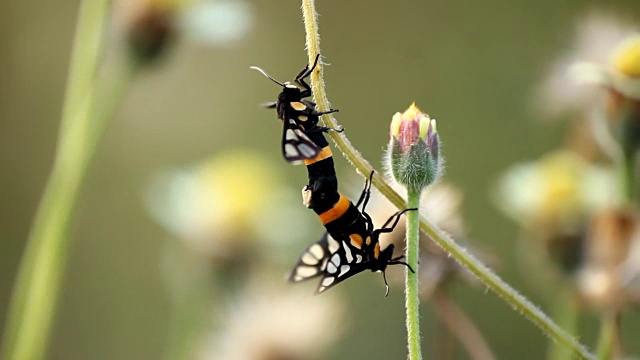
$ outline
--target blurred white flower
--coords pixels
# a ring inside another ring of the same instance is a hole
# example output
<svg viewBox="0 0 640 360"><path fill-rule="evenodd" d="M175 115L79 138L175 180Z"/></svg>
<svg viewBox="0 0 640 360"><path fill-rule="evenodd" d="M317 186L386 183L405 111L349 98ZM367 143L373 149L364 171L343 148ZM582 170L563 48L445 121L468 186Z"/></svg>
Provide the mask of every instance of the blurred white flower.
<svg viewBox="0 0 640 360"><path fill-rule="evenodd" d="M241 39L251 30L254 22L254 12L252 4L248 2L240 0L209 0L205 1L199 1L184 10L179 20L179 26L185 30L185 34L190 38L199 43L211 45L225 45Z"/></svg>
<svg viewBox="0 0 640 360"><path fill-rule="evenodd" d="M621 197L616 174L612 169L590 164L570 151L560 150L548 154L536 161L514 165L499 180L496 198L498 206L506 216L528 229L544 226L559 226L565 229L574 228L582 223L585 217L607 206L617 204Z"/></svg>
<svg viewBox="0 0 640 360"><path fill-rule="evenodd" d="M149 52L176 35L182 35L200 44L211 46L225 46L241 39L248 34L254 23L255 14L252 4L244 0L119 0L114 2L114 30L118 33L124 32L126 37L131 41L138 51Z"/></svg>
<svg viewBox="0 0 640 360"><path fill-rule="evenodd" d="M199 359L249 360L262 360L285 359L291 360L322 359L326 358L326 350L342 335L344 322L343 317L344 307L335 294L329 293L318 296L309 296L307 291L283 287L267 281L259 281L259 285L250 286L241 298L227 310L220 329L212 334L201 352Z"/></svg>
<svg viewBox="0 0 640 360"><path fill-rule="evenodd" d="M602 81L602 73L590 71L586 73L585 68L572 68L577 64L584 62L596 65L603 69L609 69L611 65L611 57L622 42L640 31L640 24L629 24L617 17L599 12L592 12L577 24L573 43L563 55L556 61L541 85L537 88L534 100L536 109L550 117L558 117L569 113L578 114L591 114L594 108L601 104L598 89L594 87L585 86L577 82L574 76L578 73L581 78L589 78L593 81L598 82Z"/></svg>
<svg viewBox="0 0 640 360"><path fill-rule="evenodd" d="M187 168L165 171L152 182L146 197L147 207L154 218L191 247L196 252L213 259L223 259L231 257L237 252L247 248L259 241L282 247L286 247L307 236L308 220L299 209L299 201L276 170L278 166L259 153L247 150L232 150Z"/></svg>

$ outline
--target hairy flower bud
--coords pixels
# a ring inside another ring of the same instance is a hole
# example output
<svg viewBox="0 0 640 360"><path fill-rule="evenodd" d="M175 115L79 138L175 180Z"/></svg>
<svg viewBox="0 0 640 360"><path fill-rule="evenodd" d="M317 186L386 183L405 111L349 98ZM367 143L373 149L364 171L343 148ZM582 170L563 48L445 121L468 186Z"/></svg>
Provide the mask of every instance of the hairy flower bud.
<svg viewBox="0 0 640 360"><path fill-rule="evenodd" d="M396 113L393 117L390 127L390 141L387 153L387 166L391 174L396 181L410 190L419 191L435 181L439 176L442 168L439 150L439 139L436 127L436 120L423 113L414 103L403 113Z"/></svg>

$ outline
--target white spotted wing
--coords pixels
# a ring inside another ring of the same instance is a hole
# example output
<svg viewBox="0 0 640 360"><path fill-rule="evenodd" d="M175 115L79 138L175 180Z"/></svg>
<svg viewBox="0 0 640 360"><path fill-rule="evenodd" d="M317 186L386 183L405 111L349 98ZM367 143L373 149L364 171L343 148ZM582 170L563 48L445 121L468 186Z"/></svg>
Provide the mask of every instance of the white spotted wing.
<svg viewBox="0 0 640 360"><path fill-rule="evenodd" d="M361 250L353 246L349 240L337 240L327 233L325 233L320 240L310 245L303 253L289 276L289 280L295 282L302 281L320 276L321 280L317 290L317 294L323 292L352 276L361 272L368 268L365 262L367 258Z"/></svg>
<svg viewBox="0 0 640 360"><path fill-rule="evenodd" d="M282 144L282 149L285 159L290 162L294 162L314 158L322 149L314 143L304 132L301 126L298 125L295 120L289 119L284 122L284 126Z"/></svg>

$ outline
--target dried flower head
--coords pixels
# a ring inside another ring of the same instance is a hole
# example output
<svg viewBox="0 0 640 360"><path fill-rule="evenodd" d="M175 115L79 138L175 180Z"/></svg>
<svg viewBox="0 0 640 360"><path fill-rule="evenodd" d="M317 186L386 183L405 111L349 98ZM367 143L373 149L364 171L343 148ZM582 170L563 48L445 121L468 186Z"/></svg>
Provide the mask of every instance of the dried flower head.
<svg viewBox="0 0 640 360"><path fill-rule="evenodd" d="M637 250L640 245L640 218L637 212L628 209L614 208L609 208L598 213L593 219L586 244L584 264L578 273L578 289L583 300L592 306L609 310L620 310L631 305L636 306L640 305L639 281L640 277L640 265Z"/></svg>
<svg viewBox="0 0 640 360"><path fill-rule="evenodd" d="M439 150L440 144L436 126L436 121L423 112L414 103L403 113L397 113L393 116L390 127L390 141L387 152L387 167L395 180L400 184L410 189L420 190L434 182L441 175L442 163Z"/></svg>
<svg viewBox="0 0 640 360"><path fill-rule="evenodd" d="M184 0L135 0L133 1L116 1L114 5L115 10L114 13L116 25L120 27L126 40L130 52L138 59L144 61L148 61L156 59L162 54L174 37L176 32L175 23L175 17L177 12L183 7L187 5L188 1Z"/></svg>
<svg viewBox="0 0 640 360"><path fill-rule="evenodd" d="M154 60L160 57L175 38L179 35L184 35L188 38L202 44L219 46L228 44L241 39L250 29L253 23L253 9L250 3L242 0L228 1L184 0L120 0L114 2L114 19L115 27L128 46L132 54L140 60Z"/></svg>

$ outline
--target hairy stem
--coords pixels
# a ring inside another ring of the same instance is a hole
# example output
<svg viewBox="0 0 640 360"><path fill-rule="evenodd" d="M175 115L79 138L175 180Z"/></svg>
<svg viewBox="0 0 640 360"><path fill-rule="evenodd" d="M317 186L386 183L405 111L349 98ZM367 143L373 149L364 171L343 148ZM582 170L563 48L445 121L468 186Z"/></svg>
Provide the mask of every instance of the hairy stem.
<svg viewBox="0 0 640 360"><path fill-rule="evenodd" d="M79 195L98 143L109 121L117 110L130 81L132 72L136 67L129 59L113 67L111 73L99 82L96 77L102 57L103 32L110 2L106 0L84 0L81 5L72 54L62 117L54 163L40 203L34 219L15 283L3 340L3 360L35 360L44 358L58 304L70 247L69 231Z"/></svg>
<svg viewBox="0 0 640 360"><path fill-rule="evenodd" d="M593 355L571 335L562 329L556 324L542 311L505 282L471 254L463 247L459 245L448 235L438 228L425 218L420 217L420 229L459 262L463 266L475 275L492 291L502 298L511 307L523 315L541 329L545 335L576 353L580 359L594 359ZM314 62L316 55L320 53L320 39L318 29L317 14L314 0L302 0L302 7L306 36L306 45L310 64ZM373 171L372 167L351 144L345 133L329 132L331 137L338 148L357 171L366 176ZM311 84L313 88L315 101L320 111L325 111L331 108L327 98L322 74L323 68L321 62L311 74ZM375 172L372 181L373 185L395 206L400 209L404 208L406 202L382 177L379 172ZM329 114L321 117L327 127L337 128L338 124L334 117Z"/></svg>
<svg viewBox="0 0 640 360"><path fill-rule="evenodd" d="M411 272L407 267L406 272L406 288L405 292L406 296L406 320L408 347L410 360L422 360L421 345L419 307L420 301L419 296L418 279L419 267L419 215L418 211L409 211L406 215L406 219L407 223L406 230L407 245L406 250L406 259L408 264L413 268L414 272ZM407 208L420 208L420 191L413 190L409 190Z"/></svg>

